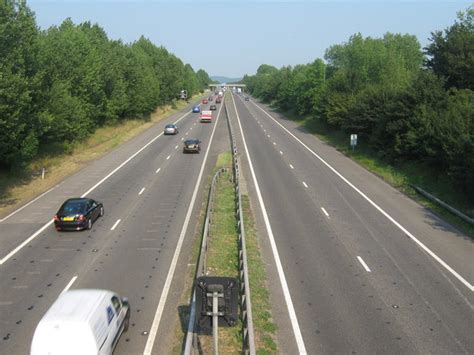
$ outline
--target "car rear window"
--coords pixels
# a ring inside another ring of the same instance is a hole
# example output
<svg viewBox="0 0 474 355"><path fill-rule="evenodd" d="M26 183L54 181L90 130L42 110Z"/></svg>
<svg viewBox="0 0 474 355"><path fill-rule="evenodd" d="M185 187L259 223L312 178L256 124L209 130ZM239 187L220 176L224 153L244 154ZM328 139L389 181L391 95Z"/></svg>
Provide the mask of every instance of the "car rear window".
<svg viewBox="0 0 474 355"><path fill-rule="evenodd" d="M85 212L86 210L86 202L84 201L71 201L73 202L69 202L62 208L62 213L67 214L81 214Z"/></svg>

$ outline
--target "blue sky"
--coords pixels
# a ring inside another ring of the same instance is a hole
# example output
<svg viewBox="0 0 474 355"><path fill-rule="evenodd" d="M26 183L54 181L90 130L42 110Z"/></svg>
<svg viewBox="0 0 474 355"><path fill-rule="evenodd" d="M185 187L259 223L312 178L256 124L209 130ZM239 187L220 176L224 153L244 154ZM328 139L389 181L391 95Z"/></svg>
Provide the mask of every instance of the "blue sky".
<svg viewBox="0 0 474 355"><path fill-rule="evenodd" d="M144 35L157 45L162 45L186 62L191 64L195 70L203 68L211 75L220 75L235 77L254 73L261 63L270 64L277 67L307 63L322 57L329 46L347 41L352 34L360 32L365 36L379 37L387 32L412 34L417 36L422 46L426 45L432 31L444 29L454 23L457 11L466 9L473 2L457 0L446 1L436 0L408 1L404 0L342 1L276 1L262 0L258 1L238 0L210 1L160 1L144 0L112 1L31 0L27 3L35 13L38 25L43 29L60 24L67 16L77 23L88 21L100 24L111 38L131 42Z"/></svg>

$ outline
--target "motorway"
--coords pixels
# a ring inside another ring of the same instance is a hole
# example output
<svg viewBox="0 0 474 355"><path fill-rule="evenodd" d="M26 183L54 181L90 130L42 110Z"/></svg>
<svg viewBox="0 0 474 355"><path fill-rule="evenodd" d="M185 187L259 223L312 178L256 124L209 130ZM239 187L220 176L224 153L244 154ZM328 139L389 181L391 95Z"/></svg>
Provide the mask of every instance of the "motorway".
<svg viewBox="0 0 474 355"><path fill-rule="evenodd" d="M46 194L9 217L0 219L0 354L28 354L35 327L43 315L62 291L67 288L98 288L109 289L129 298L132 311L129 331L122 336L114 354L167 353L172 345L174 324L185 271L189 264L190 253L180 251L191 249L197 217L204 195L204 188L219 153L230 149L227 126L221 105L217 109L213 115L217 122L202 124L198 122L199 114L190 112L190 106L162 121L145 132L66 179ZM51 223L52 217L65 199L85 195L104 203L105 216L97 220L91 231L73 232L57 232ZM200 154L182 154L182 139L197 138L203 142ZM162 136L164 124L177 122L180 132L174 136Z"/></svg>
<svg viewBox="0 0 474 355"><path fill-rule="evenodd" d="M474 353L474 261L474 242L334 149L258 102L242 100L241 95L229 95L226 99L230 120L236 134L243 175L256 219L262 252L267 268L274 319L278 326L278 341L281 353ZM224 110L213 113L219 119L211 124L200 124L189 106L157 124L142 134L93 162L14 214L0 220L0 354L27 354L36 324L61 292L69 288L106 288L129 298L132 311L130 330L119 341L115 354L170 353L184 279L190 258L199 209L206 195L205 187L219 153L230 149ZM96 222L90 232L55 232L50 220L65 198L87 195L104 203L106 215ZM204 141L200 155L181 154L182 140L190 137ZM162 136L164 124L176 122L181 132L175 136Z"/></svg>
<svg viewBox="0 0 474 355"><path fill-rule="evenodd" d="M261 245L268 268L274 316L279 328L280 349L282 353L439 353L474 353L474 314L473 310L474 242L372 174L362 168L331 147L298 127L295 123L272 111L266 106L252 100L244 101L241 95L234 95L229 106L229 117L239 137L238 145L253 209L256 213Z"/></svg>

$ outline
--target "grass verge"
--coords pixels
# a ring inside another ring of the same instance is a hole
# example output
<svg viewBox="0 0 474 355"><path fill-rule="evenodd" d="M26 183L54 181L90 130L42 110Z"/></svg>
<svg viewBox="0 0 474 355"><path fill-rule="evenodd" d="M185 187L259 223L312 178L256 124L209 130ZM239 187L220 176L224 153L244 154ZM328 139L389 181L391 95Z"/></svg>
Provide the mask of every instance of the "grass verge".
<svg viewBox="0 0 474 355"><path fill-rule="evenodd" d="M99 158L119 145L131 139L165 118L184 107L187 103L179 102L175 105L158 108L151 116L149 120L133 119L100 128L86 140L70 147L71 152L67 153L50 148L45 150L32 162L20 171L0 171L0 216L4 216L46 190L54 186L66 177L81 169L89 162ZM41 171L44 166L46 170L45 179L41 180Z"/></svg>
<svg viewBox="0 0 474 355"><path fill-rule="evenodd" d="M325 124L310 117L299 117L292 112L280 112L286 117L296 122L302 127L350 158L362 166L425 207L429 209L446 221L451 224L470 237L474 239L474 227L462 219L448 211L436 203L417 193L410 185L416 185L421 187L455 208L470 216L474 216L474 206L465 195L454 189L447 176L421 163L409 162L392 165L380 159L375 152L366 147L361 141L353 152L349 144L349 136L340 131L333 130ZM272 108L278 111L277 107Z"/></svg>

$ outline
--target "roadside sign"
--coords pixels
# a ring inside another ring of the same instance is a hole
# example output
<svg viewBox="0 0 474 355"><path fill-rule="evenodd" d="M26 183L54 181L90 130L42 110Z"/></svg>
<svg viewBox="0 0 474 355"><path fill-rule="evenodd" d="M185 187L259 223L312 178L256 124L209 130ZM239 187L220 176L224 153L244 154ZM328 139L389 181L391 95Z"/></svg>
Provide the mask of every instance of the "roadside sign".
<svg viewBox="0 0 474 355"><path fill-rule="evenodd" d="M354 149L357 144L357 134L351 134L350 139L350 146L351 144L353 151Z"/></svg>

